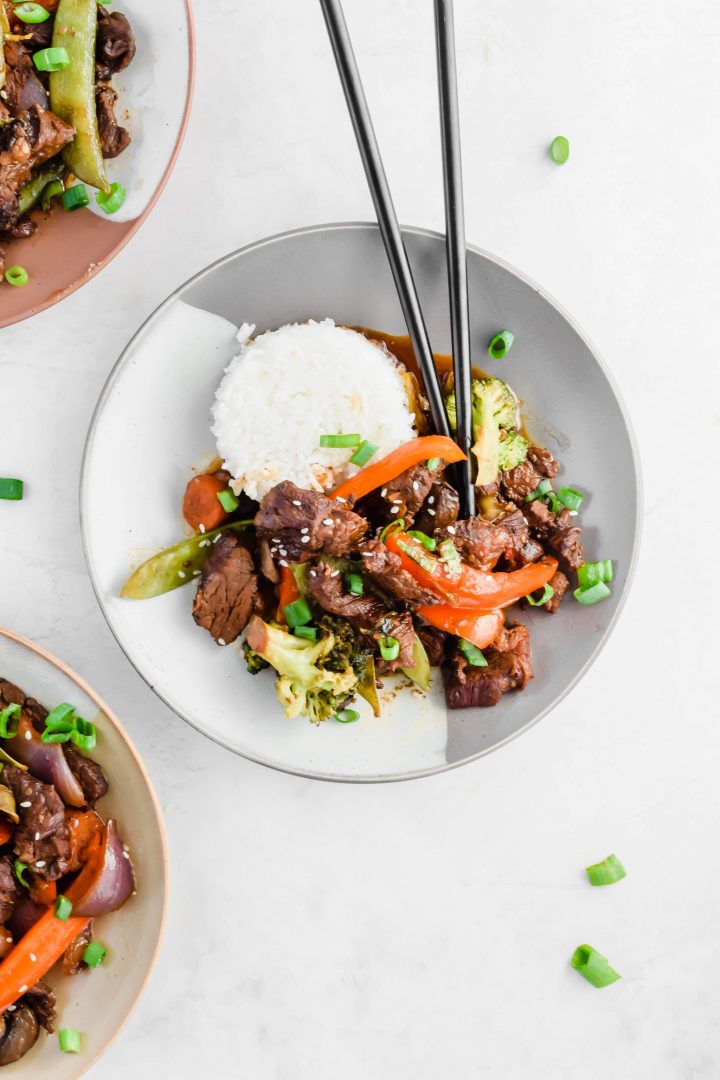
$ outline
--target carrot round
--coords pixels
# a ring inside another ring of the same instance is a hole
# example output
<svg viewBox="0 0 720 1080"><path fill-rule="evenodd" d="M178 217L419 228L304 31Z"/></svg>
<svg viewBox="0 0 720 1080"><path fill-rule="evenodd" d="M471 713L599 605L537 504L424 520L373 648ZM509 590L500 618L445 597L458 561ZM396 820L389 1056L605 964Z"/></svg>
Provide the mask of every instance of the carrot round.
<svg viewBox="0 0 720 1080"><path fill-rule="evenodd" d="M447 462L453 462L464 460L466 456L453 440L444 436L433 435L416 438L398 448L375 463L365 467L353 477L340 484L331 494L336 498L347 499L352 496L358 499L384 484L394 479L404 471L422 461L439 458Z"/></svg>
<svg viewBox="0 0 720 1080"><path fill-rule="evenodd" d="M480 649L487 647L497 636L504 622L504 615L500 610L482 611L459 608L447 605L418 606L417 613L429 624L453 635L466 639Z"/></svg>
<svg viewBox="0 0 720 1080"><path fill-rule="evenodd" d="M199 531L201 524L206 531L215 528L222 524L229 515L218 500L218 494L227 489L227 483L212 474L201 474L192 478L187 485L183 500L183 515L186 521L195 531Z"/></svg>

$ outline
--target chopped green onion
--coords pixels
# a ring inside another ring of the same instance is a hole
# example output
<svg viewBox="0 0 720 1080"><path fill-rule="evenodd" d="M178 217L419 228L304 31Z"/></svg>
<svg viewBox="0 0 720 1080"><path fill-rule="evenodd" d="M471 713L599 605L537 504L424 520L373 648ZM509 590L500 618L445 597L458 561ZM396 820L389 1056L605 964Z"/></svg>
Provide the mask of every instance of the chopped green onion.
<svg viewBox="0 0 720 1080"><path fill-rule="evenodd" d="M13 703L4 708L0 713L0 739L14 738L18 730L18 722L16 718L20 716L21 710L20 705Z"/></svg>
<svg viewBox="0 0 720 1080"><path fill-rule="evenodd" d="M427 468L431 471L435 471L439 466L442 459L438 457L434 457L427 460Z"/></svg>
<svg viewBox="0 0 720 1080"><path fill-rule="evenodd" d="M577 572L579 586L583 589L587 588L600 582L608 583L612 581L614 574L611 560L596 561L598 562L583 563L579 568Z"/></svg>
<svg viewBox="0 0 720 1080"><path fill-rule="evenodd" d="M578 602L584 605L593 605L605 599L611 595L611 591L604 582L597 582L596 584L585 588L579 588L574 591L574 596Z"/></svg>
<svg viewBox="0 0 720 1080"><path fill-rule="evenodd" d="M329 434L325 434L320 436L319 444L321 448L348 448L360 446L362 439L360 434L339 434L335 435Z"/></svg>
<svg viewBox="0 0 720 1080"><path fill-rule="evenodd" d="M17 859L14 862L14 871L17 879L25 888L30 888L31 882L26 879L24 875L29 868L29 865Z"/></svg>
<svg viewBox="0 0 720 1080"><path fill-rule="evenodd" d="M17 501L23 499L23 492L24 488L23 481L15 478L0 478L0 499Z"/></svg>
<svg viewBox="0 0 720 1080"><path fill-rule="evenodd" d="M603 886L615 883L621 880L627 876L626 871L619 859L613 853L598 863L586 867L586 872L591 885L596 886Z"/></svg>
<svg viewBox="0 0 720 1080"><path fill-rule="evenodd" d="M429 551L434 551L437 546L437 541L420 530L409 530L408 535L419 541Z"/></svg>
<svg viewBox="0 0 720 1080"><path fill-rule="evenodd" d="M555 163L560 165L566 163L569 157L569 143L566 137L562 136L558 136L553 139L549 149L550 155Z"/></svg>
<svg viewBox="0 0 720 1080"><path fill-rule="evenodd" d="M470 665L476 667L484 667L489 665L482 651L470 641L460 638L458 642L458 647L460 651L464 656Z"/></svg>
<svg viewBox="0 0 720 1080"><path fill-rule="evenodd" d="M24 2L15 5L13 13L23 22L30 24L38 24L47 20L50 16L50 12L38 3Z"/></svg>
<svg viewBox="0 0 720 1080"><path fill-rule="evenodd" d="M403 541L398 540L397 543L400 550L419 565L430 574L435 574L437 570L438 560L424 552L421 545L421 551Z"/></svg>
<svg viewBox="0 0 720 1080"><path fill-rule="evenodd" d="M581 945L575 951L571 959L572 967L576 970L592 985L597 988L602 988L613 983L622 977L613 969L606 958L589 945Z"/></svg>
<svg viewBox="0 0 720 1080"><path fill-rule="evenodd" d="M84 184L80 183L69 188L64 191L62 197L63 207L68 211L74 211L89 205L89 196L86 188Z"/></svg>
<svg viewBox="0 0 720 1080"><path fill-rule="evenodd" d="M318 629L315 627L300 625L302 626L296 626L293 630L293 634L297 637L309 640L317 641Z"/></svg>
<svg viewBox="0 0 720 1080"><path fill-rule="evenodd" d="M295 601L283 607L283 613L287 623L290 628L294 628L305 625L311 622L312 618L312 613L306 600L302 596Z"/></svg>
<svg viewBox="0 0 720 1080"><path fill-rule="evenodd" d="M533 492L526 496L525 501L530 502L542 497L546 496L552 493L552 486L550 480L545 478L540 481L537 487Z"/></svg>
<svg viewBox="0 0 720 1080"><path fill-rule="evenodd" d="M578 511L584 499L584 495L576 490L568 487L562 487L557 493L557 498L559 502L571 510Z"/></svg>
<svg viewBox="0 0 720 1080"><path fill-rule="evenodd" d="M449 573L454 574L460 574L462 570L462 561L458 552L452 541L448 539L443 539L439 545L438 549L440 560L446 567Z"/></svg>
<svg viewBox="0 0 720 1080"><path fill-rule="evenodd" d="M58 1037L60 1050L65 1053L79 1053L81 1049L81 1034L77 1029L71 1028L64 1028L59 1030Z"/></svg>
<svg viewBox="0 0 720 1080"><path fill-rule="evenodd" d="M73 906L72 901L67 897L61 894L57 898L54 905L54 914L57 919L61 921L67 921L72 912Z"/></svg>
<svg viewBox="0 0 720 1080"><path fill-rule="evenodd" d="M542 606L550 600L554 595L554 589L549 584L545 584L542 595L539 599L535 599L532 594L527 594L525 598L531 606L537 607Z"/></svg>
<svg viewBox="0 0 720 1080"><path fill-rule="evenodd" d="M81 751L90 752L96 747L96 728L91 722L87 721L77 716L75 729L71 734L71 740Z"/></svg>
<svg viewBox="0 0 720 1080"><path fill-rule="evenodd" d="M29 281L29 276L25 268L19 265L15 265L7 269L4 274L5 280L11 285L18 287L24 286Z"/></svg>
<svg viewBox="0 0 720 1080"><path fill-rule="evenodd" d="M239 507L239 501L229 488L217 493L217 498L224 510L228 513L232 513Z"/></svg>
<svg viewBox="0 0 720 1080"><path fill-rule="evenodd" d="M384 542L389 535L395 532L404 530L405 526L404 519L399 518L386 526L381 532L379 538L381 542Z"/></svg>
<svg viewBox="0 0 720 1080"><path fill-rule="evenodd" d="M118 182L113 182L110 186L109 192L104 192L100 191L96 193L96 202L105 213L109 215L116 213L118 209L122 206L127 196L127 192L124 186Z"/></svg>
<svg viewBox="0 0 720 1080"><path fill-rule="evenodd" d="M492 337L488 345L488 352L491 358L498 359L503 359L509 351L514 341L514 334L508 330L503 330Z"/></svg>
<svg viewBox="0 0 720 1080"><path fill-rule="evenodd" d="M345 723L350 723L359 720L360 715L357 711L350 709L344 709L335 714L335 718L338 722Z"/></svg>
<svg viewBox="0 0 720 1080"><path fill-rule="evenodd" d="M46 212L50 210L54 198L62 194L64 190L64 185L61 180L57 179L47 184L43 190L41 198L41 209Z"/></svg>
<svg viewBox="0 0 720 1080"><path fill-rule="evenodd" d="M382 658L386 661L396 660L400 653L400 643L395 637L387 636L380 639L378 643Z"/></svg>
<svg viewBox="0 0 720 1080"><path fill-rule="evenodd" d="M47 72L51 72L63 69L70 65L70 59L67 50L61 47L51 47L35 52L32 59L37 70Z"/></svg>
<svg viewBox="0 0 720 1080"><path fill-rule="evenodd" d="M102 964L107 954L107 950L100 942L91 942L85 950L82 956L82 960L91 968L97 968Z"/></svg>
<svg viewBox="0 0 720 1080"><path fill-rule="evenodd" d="M361 596L364 594L364 587L362 578L359 574L353 573L348 573L345 578L348 590L352 595Z"/></svg>
<svg viewBox="0 0 720 1080"><path fill-rule="evenodd" d="M351 463L362 467L371 459L378 450L379 446L365 439L362 443L349 459Z"/></svg>
<svg viewBox="0 0 720 1080"><path fill-rule="evenodd" d="M51 710L45 720L45 730L72 730L74 726L75 715L76 715L74 707L67 703L62 703Z"/></svg>

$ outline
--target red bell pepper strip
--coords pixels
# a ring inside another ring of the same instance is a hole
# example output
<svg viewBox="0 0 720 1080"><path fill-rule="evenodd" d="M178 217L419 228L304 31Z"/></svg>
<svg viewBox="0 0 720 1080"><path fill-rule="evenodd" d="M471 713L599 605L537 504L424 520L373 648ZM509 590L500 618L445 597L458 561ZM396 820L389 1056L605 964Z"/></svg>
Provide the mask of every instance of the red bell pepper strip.
<svg viewBox="0 0 720 1080"><path fill-rule="evenodd" d="M455 462L465 459L465 455L451 438L434 435L416 438L398 448L375 463L365 467L353 477L340 484L332 493L333 497L345 500L351 497L358 499L393 479L412 466L435 457L448 462Z"/></svg>
<svg viewBox="0 0 720 1080"><path fill-rule="evenodd" d="M447 605L433 605L417 607L417 613L429 624L446 632L465 639L471 642L480 649L487 647L497 636L503 626L504 618L501 610L482 611L475 609L460 608Z"/></svg>
<svg viewBox="0 0 720 1080"><path fill-rule="evenodd" d="M289 604L300 598L301 594L298 588L294 573L291 566L280 566L279 569L280 580L278 588L278 602L277 621L280 623L285 623L284 608Z"/></svg>
<svg viewBox="0 0 720 1080"><path fill-rule="evenodd" d="M462 607L476 606L488 610L505 607L548 583L557 569L557 560L547 556L516 571L508 572L481 571L461 561L457 569L448 565L427 551L418 540L401 531L387 534L385 541L387 548L399 556L404 568L422 585L432 591L450 605Z"/></svg>

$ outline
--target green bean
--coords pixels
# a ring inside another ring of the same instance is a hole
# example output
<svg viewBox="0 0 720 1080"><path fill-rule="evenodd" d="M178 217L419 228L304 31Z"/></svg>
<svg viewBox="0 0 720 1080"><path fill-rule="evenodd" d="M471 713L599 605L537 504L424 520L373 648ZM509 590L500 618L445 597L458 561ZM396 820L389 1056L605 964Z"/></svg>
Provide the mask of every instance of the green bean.
<svg viewBox="0 0 720 1080"><path fill-rule="evenodd" d="M66 174L66 168L63 162L55 159L40 169L21 190L19 196L19 208L20 214L24 214L34 207L40 199L46 186L52 182L60 179Z"/></svg>
<svg viewBox="0 0 720 1080"><path fill-rule="evenodd" d="M120 597L136 600L146 599L161 595L188 583L198 576L216 538L226 531L241 531L253 525L253 520L244 520L230 523L205 533L195 535L153 556L138 567L120 591Z"/></svg>
<svg viewBox="0 0 720 1080"><path fill-rule="evenodd" d="M95 96L95 56L97 25L97 0L59 0L54 26L52 47L66 49L70 62L68 66L50 74L50 102L52 111L62 119L74 126L76 133L74 140L62 151L66 165L80 180L106 192L109 188L98 130Z"/></svg>

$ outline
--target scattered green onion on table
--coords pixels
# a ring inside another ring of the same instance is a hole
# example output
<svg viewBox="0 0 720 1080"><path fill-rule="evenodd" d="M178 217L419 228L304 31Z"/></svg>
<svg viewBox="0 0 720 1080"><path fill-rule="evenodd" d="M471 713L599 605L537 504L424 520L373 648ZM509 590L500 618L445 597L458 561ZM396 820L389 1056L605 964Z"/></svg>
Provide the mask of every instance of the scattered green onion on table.
<svg viewBox="0 0 720 1080"><path fill-rule="evenodd" d="M23 498L24 488L24 484L22 480L15 478L0 478L0 500L18 501Z"/></svg>
<svg viewBox="0 0 720 1080"><path fill-rule="evenodd" d="M550 144L549 152L552 159L555 163L560 165L564 164L568 161L570 151L568 138L562 136L556 136Z"/></svg>
<svg viewBox="0 0 720 1080"><path fill-rule="evenodd" d="M617 856L611 854L599 863L586 867L586 871L590 884L594 886L604 886L618 882L627 876L627 872Z"/></svg>
<svg viewBox="0 0 720 1080"><path fill-rule="evenodd" d="M575 951L571 959L571 966L596 988L603 988L619 980L622 976L612 968L606 958L589 945L585 944L579 946Z"/></svg>

